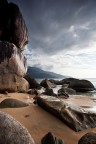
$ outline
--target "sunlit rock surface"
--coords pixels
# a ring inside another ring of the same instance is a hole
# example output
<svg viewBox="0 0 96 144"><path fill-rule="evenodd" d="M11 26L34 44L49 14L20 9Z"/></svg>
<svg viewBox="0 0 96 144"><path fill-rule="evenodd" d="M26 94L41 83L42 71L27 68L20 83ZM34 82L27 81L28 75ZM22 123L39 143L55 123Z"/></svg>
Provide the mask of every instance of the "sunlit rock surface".
<svg viewBox="0 0 96 144"><path fill-rule="evenodd" d="M18 75L19 76L23 76L25 75L27 71L27 67L26 58L24 56L18 49L14 44L8 42L4 42L0 41L0 75L3 74L7 74L9 73L14 74L14 73Z"/></svg>
<svg viewBox="0 0 96 144"><path fill-rule="evenodd" d="M26 92L29 88L29 83L22 77L18 76L14 74L9 73L11 74L6 74L0 75L0 92L8 91L9 92Z"/></svg>
<svg viewBox="0 0 96 144"><path fill-rule="evenodd" d="M87 109L83 107L83 108L78 105L74 106L74 101L71 104L66 101L68 100L63 100L55 97L43 95L42 95L38 97L37 100L38 105L39 105L43 108L51 113L63 121L71 128L76 131L80 131L84 129L91 128L92 128L96 127L96 111L89 111L91 110L87 108ZM70 101L72 102L72 100ZM80 101L79 102L80 104Z"/></svg>

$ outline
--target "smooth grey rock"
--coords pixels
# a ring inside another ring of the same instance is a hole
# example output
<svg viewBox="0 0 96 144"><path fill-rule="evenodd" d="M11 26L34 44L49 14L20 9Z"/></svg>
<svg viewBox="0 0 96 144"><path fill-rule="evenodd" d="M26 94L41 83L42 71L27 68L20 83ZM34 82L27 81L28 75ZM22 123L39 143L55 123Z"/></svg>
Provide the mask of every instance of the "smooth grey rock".
<svg viewBox="0 0 96 144"><path fill-rule="evenodd" d="M0 112L0 144L35 144L33 139L26 128L11 116L10 115L3 112Z"/></svg>
<svg viewBox="0 0 96 144"><path fill-rule="evenodd" d="M0 108L16 108L25 107L29 105L19 100L10 98L8 98L4 100L0 103Z"/></svg>

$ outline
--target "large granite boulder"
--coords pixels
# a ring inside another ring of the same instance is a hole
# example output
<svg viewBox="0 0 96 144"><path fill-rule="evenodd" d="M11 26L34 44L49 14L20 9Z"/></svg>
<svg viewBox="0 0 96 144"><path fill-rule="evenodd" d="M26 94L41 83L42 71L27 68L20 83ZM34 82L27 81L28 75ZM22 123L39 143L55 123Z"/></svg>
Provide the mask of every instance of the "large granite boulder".
<svg viewBox="0 0 96 144"><path fill-rule="evenodd" d="M17 74L19 76L24 76L26 74L27 68L26 59L22 53L21 54L17 47L13 44L8 42L4 42L0 41L0 75L8 73L6 74Z"/></svg>
<svg viewBox="0 0 96 144"><path fill-rule="evenodd" d="M45 88L55 88L57 86L55 84L51 82L47 79L45 79L41 81L40 85Z"/></svg>
<svg viewBox="0 0 96 144"><path fill-rule="evenodd" d="M17 5L16 5L12 3L8 3L7 0L0 0L0 92L6 91L11 92L19 91L20 92L26 92L26 89L27 91L29 85L27 81L23 78L25 75L27 71L27 68L26 59L23 54L22 51L27 43L28 41L28 31L27 29L21 13Z"/></svg>
<svg viewBox="0 0 96 144"><path fill-rule="evenodd" d="M93 84L89 81L84 79L85 80L81 80L73 78L65 78L67 79L63 79L61 82L63 86L63 84L68 84L68 88L71 88L77 91L78 92L82 92L91 91L95 90L95 88Z"/></svg>
<svg viewBox="0 0 96 144"><path fill-rule="evenodd" d="M7 0L0 0L0 40L3 41L7 41L11 43L14 43L21 51L25 48L24 47L28 42L28 31L24 20L18 6L16 4L12 3L8 3Z"/></svg>
<svg viewBox="0 0 96 144"><path fill-rule="evenodd" d="M81 137L78 143L79 144L96 144L96 133L92 132L90 132Z"/></svg>
<svg viewBox="0 0 96 144"><path fill-rule="evenodd" d="M0 143L3 144L34 144L34 140L33 139L26 128L11 116L10 115L3 112L0 112Z"/></svg>
<svg viewBox="0 0 96 144"><path fill-rule="evenodd" d="M7 74L9 73L5 74L7 73L1 75L0 73L0 92L8 91L9 92L27 92L29 88L29 83L22 77L18 76L15 74L10 74L12 73Z"/></svg>
<svg viewBox="0 0 96 144"><path fill-rule="evenodd" d="M41 96L37 97L37 102L39 106L40 106L54 115L63 121L71 128L76 131L80 131L84 129L91 128L92 128L96 127L96 114L95 112L93 113L89 111L85 110L84 110L78 106L70 105L65 102L64 101L64 100L54 97L50 96L39 95Z"/></svg>
<svg viewBox="0 0 96 144"><path fill-rule="evenodd" d="M61 139L57 139L51 132L49 132L42 138L41 143L42 144L64 144L64 143Z"/></svg>

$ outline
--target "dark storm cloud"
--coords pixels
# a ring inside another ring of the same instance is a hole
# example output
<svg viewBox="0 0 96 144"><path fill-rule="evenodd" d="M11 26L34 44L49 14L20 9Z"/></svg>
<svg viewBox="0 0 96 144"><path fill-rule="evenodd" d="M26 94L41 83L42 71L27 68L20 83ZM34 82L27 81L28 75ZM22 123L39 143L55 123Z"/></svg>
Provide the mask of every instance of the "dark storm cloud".
<svg viewBox="0 0 96 144"><path fill-rule="evenodd" d="M30 50L33 49L39 48L40 49L44 52L48 54L52 54L56 53L61 50L68 50L72 48L77 45L79 48L83 48L86 45L92 40L95 40L96 27L96 0L27 0L22 0L24 1L16 0L12 0L12 2L17 3L19 6L22 12L29 30L30 41L28 46Z"/></svg>

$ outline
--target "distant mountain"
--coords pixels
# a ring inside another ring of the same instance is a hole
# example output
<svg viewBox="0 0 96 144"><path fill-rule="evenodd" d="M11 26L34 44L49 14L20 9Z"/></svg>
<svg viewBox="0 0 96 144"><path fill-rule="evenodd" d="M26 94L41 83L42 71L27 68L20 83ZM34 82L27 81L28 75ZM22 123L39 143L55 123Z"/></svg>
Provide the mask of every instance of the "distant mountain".
<svg viewBox="0 0 96 144"><path fill-rule="evenodd" d="M51 72L42 70L42 69L35 67L28 67L28 71L27 71L30 75L31 77L36 78L41 78L39 79L48 78L63 78L67 77L65 76Z"/></svg>

